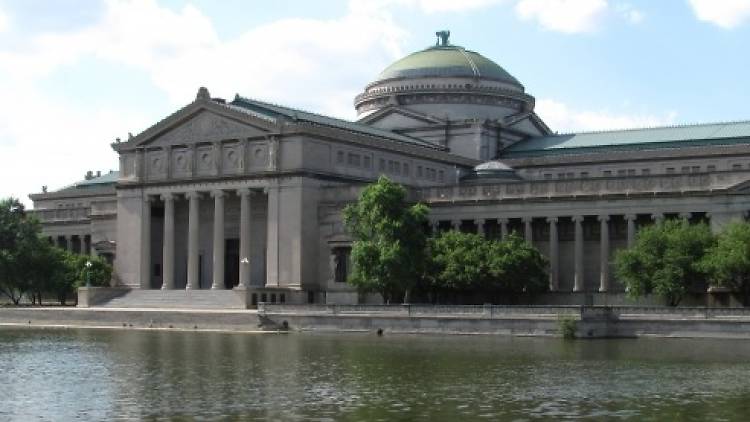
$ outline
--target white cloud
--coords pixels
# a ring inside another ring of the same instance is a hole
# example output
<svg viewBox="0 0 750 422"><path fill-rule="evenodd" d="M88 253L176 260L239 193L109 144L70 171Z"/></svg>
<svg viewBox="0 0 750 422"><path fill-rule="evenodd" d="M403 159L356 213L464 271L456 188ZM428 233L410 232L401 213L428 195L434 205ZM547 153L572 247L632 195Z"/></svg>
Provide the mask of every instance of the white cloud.
<svg viewBox="0 0 750 422"><path fill-rule="evenodd" d="M426 13L436 13L461 12L488 7L503 3L510 0L353 0L351 3L357 8L363 10L383 10L389 8L400 8L402 11L404 7L415 7Z"/></svg>
<svg viewBox="0 0 750 422"><path fill-rule="evenodd" d="M750 0L688 0L694 13L699 20L711 23L720 27L727 29L732 29L742 24L750 19Z"/></svg>
<svg viewBox="0 0 750 422"><path fill-rule="evenodd" d="M628 3L621 3L616 6L617 11L619 15L623 17L628 23L633 24L637 24L641 23L644 19L644 13L637 9L632 5Z"/></svg>
<svg viewBox="0 0 750 422"><path fill-rule="evenodd" d="M538 99L535 108L537 113L553 131L564 132L622 129L629 128L648 127L669 125L674 123L677 113L672 111L660 115L641 113L614 113L607 110L576 110L561 102L551 99Z"/></svg>
<svg viewBox="0 0 750 422"><path fill-rule="evenodd" d="M104 62L124 67L135 74L147 75L153 85L142 89L159 89L172 105L167 114L192 100L199 86L207 86L215 96L231 97L236 93L346 117L355 116L351 100L362 87L360 82L374 77L380 69L402 54L400 48L405 32L394 23L386 9L358 7L355 2L345 15L336 19L283 19L255 27L231 39L220 39L211 20L197 8L188 6L176 11L162 7L152 0L107 0L104 14L96 23L78 30L44 34L32 40L28 48L0 51L0 92L15 101L0 102L0 156L4 157L0 171L0 196L15 195L24 198L30 192L38 192L44 183L54 188L80 179L85 170L116 166L116 156L108 144L117 136L123 137L129 131L136 133L165 116L147 115L112 101L103 109L67 104L50 96L42 86L45 79L80 63ZM75 98L76 92L69 92L70 99Z"/></svg>
<svg viewBox="0 0 750 422"><path fill-rule="evenodd" d="M608 10L608 4L606 0L520 0L516 6L516 12L522 20L531 20L536 21L545 29L567 33L577 33L594 31Z"/></svg>

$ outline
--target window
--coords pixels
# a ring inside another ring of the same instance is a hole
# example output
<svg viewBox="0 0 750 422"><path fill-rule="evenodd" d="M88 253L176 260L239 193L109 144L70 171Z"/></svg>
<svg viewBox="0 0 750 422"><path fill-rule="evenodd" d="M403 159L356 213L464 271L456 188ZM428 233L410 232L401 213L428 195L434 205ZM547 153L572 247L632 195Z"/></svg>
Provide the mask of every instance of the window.
<svg viewBox="0 0 750 422"><path fill-rule="evenodd" d="M667 167L666 169L666 173L669 174L674 174L675 172L675 168L673 167Z"/></svg>
<svg viewBox="0 0 750 422"><path fill-rule="evenodd" d="M742 170L742 164L733 164L732 166L732 170Z"/></svg>
<svg viewBox="0 0 750 422"><path fill-rule="evenodd" d="M383 172L386 170L386 163L385 159L381 158L379 161L379 169L382 173Z"/></svg>
<svg viewBox="0 0 750 422"><path fill-rule="evenodd" d="M395 163L393 160L389 160L388 163L388 172L392 174L393 173L395 172Z"/></svg>
<svg viewBox="0 0 750 422"><path fill-rule="evenodd" d="M409 164L404 162L402 171L403 170L402 174L407 177L411 175L410 174Z"/></svg>
<svg viewBox="0 0 750 422"><path fill-rule="evenodd" d="M611 177L612 175L612 171L610 170L607 170L603 171L603 176L606 177Z"/></svg>
<svg viewBox="0 0 750 422"><path fill-rule="evenodd" d="M707 167L707 171L712 172L716 171L716 166L714 165L708 165Z"/></svg>
<svg viewBox="0 0 750 422"><path fill-rule="evenodd" d="M342 151L338 151L337 154L337 158L336 160L338 164L343 164L344 162L344 152Z"/></svg>
<svg viewBox="0 0 750 422"><path fill-rule="evenodd" d="M650 175L650 169L642 169L641 172L642 175Z"/></svg>
<svg viewBox="0 0 750 422"><path fill-rule="evenodd" d="M621 169L617 171L617 176L625 176L627 174L625 169Z"/></svg>
<svg viewBox="0 0 750 422"><path fill-rule="evenodd" d="M681 169L681 173L689 173L690 171L690 167L688 166L682 166Z"/></svg>
<svg viewBox="0 0 750 422"><path fill-rule="evenodd" d="M365 170L366 169L370 169L371 167L371 157L366 155L366 156L363 157L363 162Z"/></svg>
<svg viewBox="0 0 750 422"><path fill-rule="evenodd" d="M587 172L581 172L580 175L581 178L587 178L589 177L589 173Z"/></svg>
<svg viewBox="0 0 750 422"><path fill-rule="evenodd" d="M634 169L628 169L627 172L628 176L635 176L636 174L636 170Z"/></svg>
<svg viewBox="0 0 750 422"><path fill-rule="evenodd" d="M565 173L558 173L557 176L558 179L564 179L565 177Z"/></svg>
<svg viewBox="0 0 750 422"><path fill-rule="evenodd" d="M543 178L547 180L552 179L552 174L548 173L545 173Z"/></svg>
<svg viewBox="0 0 750 422"><path fill-rule="evenodd" d="M417 176L418 178L422 178L423 176L423 168L422 166L418 166L417 169Z"/></svg>
<svg viewBox="0 0 750 422"><path fill-rule="evenodd" d="M699 173L701 169L700 166L692 166L691 168L691 172L695 173Z"/></svg>
<svg viewBox="0 0 750 422"><path fill-rule="evenodd" d="M574 174L575 173L570 172L565 174L568 179L573 179L575 177Z"/></svg>
<svg viewBox="0 0 750 422"><path fill-rule="evenodd" d="M445 178L445 174L443 170L440 170L438 173L438 181L440 182L444 182Z"/></svg>
<svg viewBox="0 0 750 422"><path fill-rule="evenodd" d="M397 161L395 161L394 164L394 174L398 175L401 174L401 163Z"/></svg>

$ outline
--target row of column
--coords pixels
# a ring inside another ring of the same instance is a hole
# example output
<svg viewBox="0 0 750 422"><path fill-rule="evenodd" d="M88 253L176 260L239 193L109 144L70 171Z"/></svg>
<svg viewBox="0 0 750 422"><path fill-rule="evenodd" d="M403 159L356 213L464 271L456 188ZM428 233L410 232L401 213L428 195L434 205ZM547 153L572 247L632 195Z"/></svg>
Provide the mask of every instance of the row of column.
<svg viewBox="0 0 750 422"><path fill-rule="evenodd" d="M73 246L73 238L77 236L79 239L79 249L78 254L88 254L93 252L93 248L91 243L91 239L90 235L62 235L64 236L58 236L54 238L50 237L50 241L54 245L61 247L59 240L60 237L65 238L65 244L64 249L65 249L72 253L76 253Z"/></svg>
<svg viewBox="0 0 750 422"><path fill-rule="evenodd" d="M183 195L189 200L188 227L188 257L186 290L199 289L199 259L200 201L204 192L192 191L183 194L167 193L159 195L164 204L163 259L162 266L162 289L174 289L175 237L175 201L177 196ZM224 289L225 271L225 199L227 192L220 190L209 192L214 201L213 242L213 258L212 289ZM251 190L246 188L234 191L240 198L240 205L239 288L248 288L250 284L250 222ZM145 197L142 224L143 239L142 244L142 280L149 281L151 264L150 236L151 232L151 197Z"/></svg>
<svg viewBox="0 0 750 422"><path fill-rule="evenodd" d="M574 281L573 292L580 292L584 290L584 249L583 224L584 216L580 215L570 217L574 223ZM597 218L600 223L600 262L599 292L607 292L610 286L609 273L610 240L609 231L610 215L598 215ZM549 281L550 291L559 291L559 250L558 217L549 217L545 219L549 226L549 260L550 264ZM634 243L636 231L636 214L627 214L623 216L627 223L627 246L631 247ZM533 232L532 227L533 217L521 217L524 224L524 237L528 242L532 241ZM508 236L508 226L510 218L497 218L502 239ZM485 219L474 220L479 235L485 236ZM453 219L450 226L455 230L459 230L462 222L460 219ZM659 221L664 219L664 214L651 214L653 221ZM439 220L432 220L433 233L438 230ZM691 213L681 213L680 218L689 218Z"/></svg>

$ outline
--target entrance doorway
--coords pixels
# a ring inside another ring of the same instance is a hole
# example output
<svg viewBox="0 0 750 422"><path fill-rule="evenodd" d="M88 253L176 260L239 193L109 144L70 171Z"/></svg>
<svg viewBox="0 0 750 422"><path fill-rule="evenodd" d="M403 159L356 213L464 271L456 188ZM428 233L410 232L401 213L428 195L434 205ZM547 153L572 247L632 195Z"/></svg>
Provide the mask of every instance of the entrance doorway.
<svg viewBox="0 0 750 422"><path fill-rule="evenodd" d="M225 289L231 289L239 284L239 239L226 239L225 250Z"/></svg>

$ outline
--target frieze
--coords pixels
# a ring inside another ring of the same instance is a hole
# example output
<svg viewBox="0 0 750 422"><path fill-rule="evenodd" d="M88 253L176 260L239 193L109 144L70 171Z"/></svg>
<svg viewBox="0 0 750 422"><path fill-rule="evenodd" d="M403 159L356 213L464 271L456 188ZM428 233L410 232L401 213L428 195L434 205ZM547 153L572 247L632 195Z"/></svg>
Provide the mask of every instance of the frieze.
<svg viewBox="0 0 750 422"><path fill-rule="evenodd" d="M267 131L260 128L236 122L209 112L204 112L194 117L188 121L164 134L151 144L156 145L181 144L202 142L264 135Z"/></svg>

